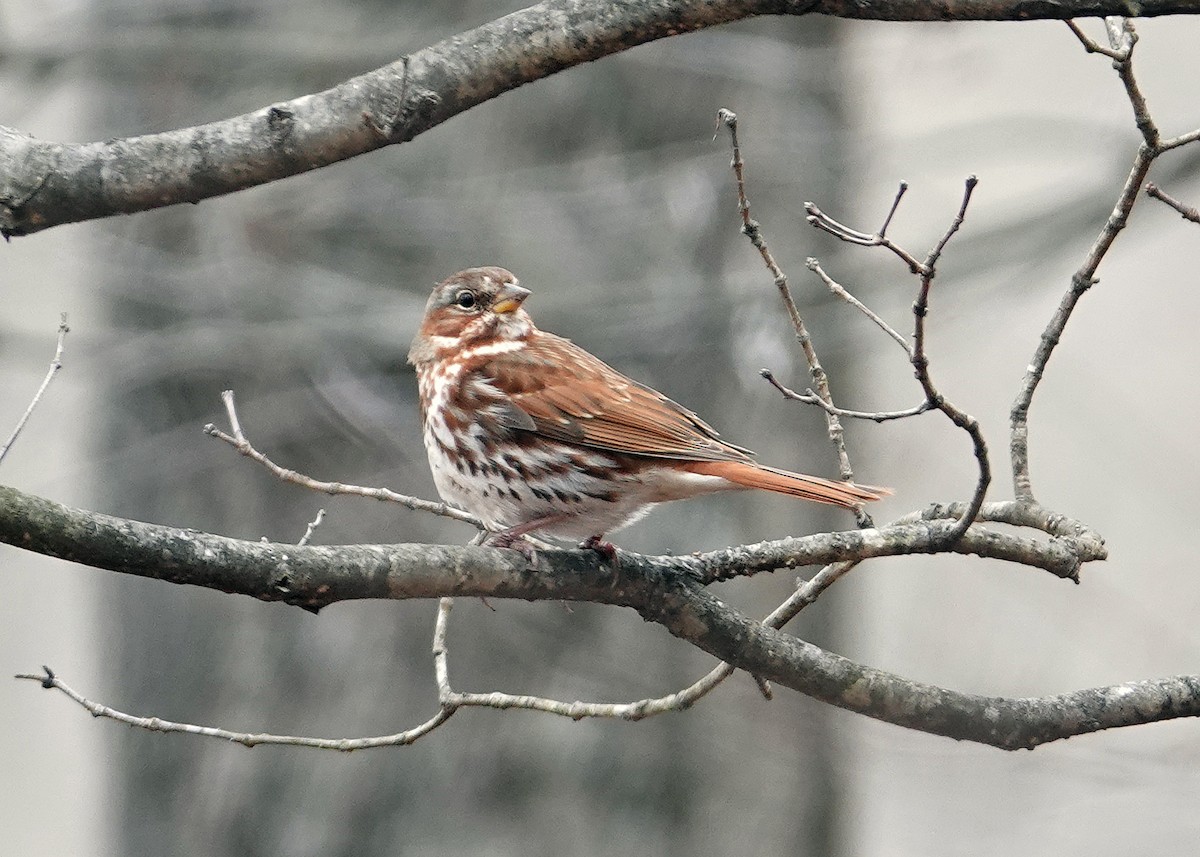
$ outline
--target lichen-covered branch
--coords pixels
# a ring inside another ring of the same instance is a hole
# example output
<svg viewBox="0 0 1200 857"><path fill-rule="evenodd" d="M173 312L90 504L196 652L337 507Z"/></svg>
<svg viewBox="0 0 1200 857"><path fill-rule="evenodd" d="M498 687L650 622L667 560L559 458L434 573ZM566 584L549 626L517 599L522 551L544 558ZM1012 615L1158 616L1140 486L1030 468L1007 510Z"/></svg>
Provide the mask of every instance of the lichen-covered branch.
<svg viewBox="0 0 1200 857"><path fill-rule="evenodd" d="M0 541L34 551L108 569L315 608L341 600L360 598L429 598L453 595L591 601L630 608L733 666L847 709L921 731L1013 749L1102 729L1200 714L1200 675L1080 691L1041 699L1010 699L973 696L917 683L848 660L736 613L707 590L704 583L762 569L946 548L944 534L963 509L935 507L905 523L877 530L816 535L685 557L645 557L621 552L611 564L592 551L541 550L531 565L517 551L428 545L295 546L236 540L194 531L132 521L76 510L2 486L0 490ZM1009 503L984 505L978 518L1043 529L1050 540L1021 539L973 526L955 549L1015 559L1023 552L1052 566L1054 553L1076 551L1074 563L1104 558L1103 548L1083 526L1040 509Z"/></svg>
<svg viewBox="0 0 1200 857"><path fill-rule="evenodd" d="M640 611L649 620L660 622L674 634L751 673L839 707L919 731L982 743L1008 750L1025 749L1065 738L1107 729L1200 715L1200 675L1181 676L1081 690L1054 696L1016 699L965 694L908 680L857 663L733 613L707 590L689 589L686 596L671 590Z"/></svg>
<svg viewBox="0 0 1200 857"><path fill-rule="evenodd" d="M208 588L315 609L340 601L373 598L431 598L460 595L532 599L582 600L633 607L628 586L670 578L686 578L702 585L765 571L876 557L944 552L952 519L932 517L878 529L815 534L684 556L646 556L620 551L612 564L594 551L539 549L531 565L519 552L478 547L413 544L317 546L245 541L187 529L134 521L76 509L0 485L0 543L102 569ZM974 526L953 548L954 552L1010 561L1039 568L1065 579L1077 580L1081 564L1106 558L1102 547L1071 537L1032 538ZM945 515L958 507L943 507Z"/></svg>

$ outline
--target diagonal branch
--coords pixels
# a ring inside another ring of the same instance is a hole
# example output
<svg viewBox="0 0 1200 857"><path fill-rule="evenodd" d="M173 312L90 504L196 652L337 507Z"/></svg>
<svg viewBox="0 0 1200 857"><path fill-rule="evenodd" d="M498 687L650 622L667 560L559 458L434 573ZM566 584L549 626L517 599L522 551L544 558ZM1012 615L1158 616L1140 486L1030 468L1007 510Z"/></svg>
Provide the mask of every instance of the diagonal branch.
<svg viewBox="0 0 1200 857"><path fill-rule="evenodd" d="M225 390L222 395L233 434L226 433L210 423L203 428L204 433L230 445L242 455L262 465L280 480L321 493L332 495L347 495L395 503L415 511L421 511L463 522L482 528L478 517L442 502L432 501L397 493L389 489L317 480L309 476L280 466L254 447L243 432L236 409L233 391Z"/></svg>
<svg viewBox="0 0 1200 857"><path fill-rule="evenodd" d="M843 480L852 481L854 474L845 442L845 434L837 410L834 406L827 373L821 364L804 321L792 296L787 277L778 264L768 247L759 223L751 217L744 172L745 167L738 139L736 114L722 107L718 112L718 122L729 130L732 150L731 168L734 172L739 211L743 225L741 230L758 252L771 275L806 361L816 397L825 407L828 435L838 459L840 476ZM863 508L855 509L856 520L860 528L873 527L874 523L869 513Z"/></svg>
<svg viewBox="0 0 1200 857"><path fill-rule="evenodd" d="M1079 300L1098 281L1096 273L1101 263L1126 225L1152 165L1159 156L1174 149L1200 140L1200 128L1163 141L1133 73L1133 53L1137 38L1129 19L1117 16L1105 22L1111 48L1101 48L1073 24L1071 29L1089 52L1100 53L1112 59L1133 111L1135 123L1142 137L1126 180L1111 212L1091 246L1082 264L1072 276L1070 285L1045 329L1024 374L1016 397L1010 409L1010 457L1014 488L1017 500L1034 503L1029 457L1029 411L1049 360L1058 344Z"/></svg>
<svg viewBox="0 0 1200 857"><path fill-rule="evenodd" d="M46 375L27 407L6 441L0 447L0 463L4 458L15 442L55 376L62 367L62 358L66 335L69 331L66 314L62 313L58 330L58 338L55 352Z"/></svg>

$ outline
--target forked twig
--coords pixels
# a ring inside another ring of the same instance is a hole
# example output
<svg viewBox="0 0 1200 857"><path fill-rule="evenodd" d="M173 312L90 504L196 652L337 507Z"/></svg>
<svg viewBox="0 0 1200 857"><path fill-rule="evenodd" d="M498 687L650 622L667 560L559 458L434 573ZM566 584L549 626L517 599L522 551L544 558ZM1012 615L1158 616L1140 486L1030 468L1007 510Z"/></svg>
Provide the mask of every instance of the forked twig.
<svg viewBox="0 0 1200 857"><path fill-rule="evenodd" d="M991 480L990 462L985 439L977 420L946 399L933 382L926 347L926 319L931 291L938 262L948 243L961 227L978 179L970 175L965 182L964 192L956 217L922 261L886 236L886 231L908 186L903 181L879 233L869 234L855 230L829 216L812 203L806 203L809 224L844 241L862 246L881 246L896 255L919 280L918 294L913 306L914 330L911 345L868 310L868 315L890 336L904 346L925 397L921 405L904 411L863 414L863 418L881 420L885 418L899 419L937 409L971 437L979 474L972 497L961 518L947 537L948 543L953 544L967 531L983 503ZM814 260L808 266L828 284L833 281ZM776 384L783 394L804 401L810 400Z"/></svg>
<svg viewBox="0 0 1200 857"><path fill-rule="evenodd" d="M1119 62L1125 61L1128 57L1131 46L1118 49L1102 46L1086 34L1074 20L1069 19L1064 22L1079 40L1088 53L1097 53Z"/></svg>
<svg viewBox="0 0 1200 857"><path fill-rule="evenodd" d="M914 275L920 272L921 262L901 247L886 235L886 231L908 186L906 182L901 182L883 226L879 232L872 234L852 229L831 217L812 202L805 202L806 221L812 226L826 232L843 241L868 247L877 246L885 248L902 260Z"/></svg>
<svg viewBox="0 0 1200 857"><path fill-rule="evenodd" d="M1080 298L1097 282L1096 273L1100 264L1126 224L1153 163L1163 153L1200 140L1200 128L1163 141L1133 74L1133 50L1137 37L1129 20L1123 17L1105 20L1111 49L1103 49L1083 34L1078 26L1069 22L1069 26L1089 52L1100 53L1112 59L1133 110L1135 121L1143 137L1121 191L1103 227L1091 246L1082 264L1072 276L1070 285L1045 329L1024 374L1018 393L1010 410L1010 455L1014 488L1017 500L1035 503L1030 472L1028 416L1033 397L1044 375L1047 365Z"/></svg>
<svg viewBox="0 0 1200 857"><path fill-rule="evenodd" d="M947 541L952 544L962 536L974 521L984 501L991 479L990 462L985 438L977 420L944 398L934 384L931 376L925 346L926 317L928 313L929 297L938 261L946 246L962 225L974 190L979 180L972 175L966 179L960 208L951 224L921 265L918 297L913 306L914 324L912 361L917 379L929 401L958 427L967 432L972 441L979 474L971 501Z"/></svg>
<svg viewBox="0 0 1200 857"><path fill-rule="evenodd" d="M643 699L628 703L567 702L541 697L494 692L483 693L454 691L450 683L448 661L448 620L454 599L442 597L439 601L431 649L440 710L421 725L392 735L339 739L242 732L129 714L85 697L65 683L48 667L43 666L44 674L18 674L16 679L38 681L45 689L57 689L93 715L150 731L188 734L216 738L250 747L261 745L285 745L345 752L383 747L407 746L441 726L461 707L483 707L501 710L516 709L535 711L573 719L604 718L636 721L666 713L686 710L710 692L736 670L727 664L721 664L689 687L662 697Z"/></svg>

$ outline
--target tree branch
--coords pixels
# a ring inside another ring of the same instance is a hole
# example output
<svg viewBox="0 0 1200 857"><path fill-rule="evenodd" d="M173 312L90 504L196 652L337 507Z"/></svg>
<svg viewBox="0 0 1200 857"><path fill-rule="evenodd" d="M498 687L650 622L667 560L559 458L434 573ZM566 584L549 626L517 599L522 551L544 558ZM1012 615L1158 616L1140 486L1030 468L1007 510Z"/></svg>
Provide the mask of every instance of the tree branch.
<svg viewBox="0 0 1200 857"><path fill-rule="evenodd" d="M1200 676L1187 676L1080 691L1041 699L1010 699L969 695L914 682L848 660L738 614L705 589L692 571L707 564L738 560L781 549L782 542L693 557L653 558L622 554L610 567L591 551L547 551L542 557L549 570L530 569L518 552L480 548L403 545L321 548L247 542L79 512L5 488L0 489L0 540L68 558L79 558L85 549L100 550L111 567L155 577L296 603L325 604L348 598L408 598L452 594L589 600L628 607L727 663L839 707L921 731L1013 749L1104 729L1200 714ZM1028 519L1069 532L1081 531L1065 519L1028 509ZM1023 508L1014 503L982 508L981 517ZM434 728L450 714L446 707L418 730ZM55 529L73 549L46 544ZM879 532L830 534L847 540ZM961 510L945 509L930 514L961 515Z"/></svg>
<svg viewBox="0 0 1200 857"><path fill-rule="evenodd" d="M1010 409L1010 456L1014 489L1017 499L1031 504L1035 502L1029 459L1029 411L1050 359L1079 300L1098 281L1096 271L1127 223L1144 182L1155 160L1165 152L1200 140L1200 128L1167 140L1163 140L1133 73L1133 56L1137 38L1128 19L1118 16L1105 21L1110 48L1102 48L1072 23L1071 30L1089 52L1103 54L1111 59L1124 88L1142 139L1119 197L1100 232L1093 242L1083 263L1072 276L1070 285L1043 333L1033 356L1025 371L1016 397Z"/></svg>
<svg viewBox="0 0 1200 857"><path fill-rule="evenodd" d="M390 64L327 89L205 125L128 138L76 144L37 140L14 129L0 127L0 233L6 237L28 234L62 224L202 200L306 172L389 145L406 142L470 108L533 81L648 42L756 16L823 14L841 17L891 21L1056 19L1129 14L1124 0L1068 0L1052 3L1035 0L963 0L952 4L914 0L820 0L802 3L795 0L659 0L652 2L585 0L548 0L407 55ZM1137 6L1141 16L1200 12L1200 0L1146 0Z"/></svg>
<svg viewBox="0 0 1200 857"><path fill-rule="evenodd" d="M341 600L371 598L405 599L471 595L501 598L580 600L627 607L731 665L844 708L914 729L1010 748L1025 747L1085 732L1200 712L1200 677L1080 692L1047 700L1006 700L958 694L859 665L738 614L705 590L702 584L756 571L885 555L943 550L960 508L936 508L901 526L777 541L684 557L644 557L621 551L610 565L593 551L540 550L532 566L516 551L433 545L300 546L259 543L88 513L0 486L0 542L97 567L317 609ZM1103 546L1082 537L1084 527L1016 504L991 504L979 516L1043 527L1052 533L1049 540L1022 539L972 526L954 550L1049 565L1069 559L1055 574L1075 578L1080 563L1104 558ZM800 588L798 605L785 605L769 622L780 623L819 592L823 585ZM446 717L445 709L419 730L432 729Z"/></svg>
<svg viewBox="0 0 1200 857"><path fill-rule="evenodd" d="M938 553L946 549L945 538L961 508L957 505L938 507L885 528L808 535L684 556L645 556L620 550L611 564L592 550L539 549L532 564L516 551L477 547L415 544L316 546L240 540L188 529L134 521L76 509L0 485L0 543L102 569L318 609L338 601L381 598L397 599L466 596L585 601L633 607L628 586L679 577L707 584L768 571L883 556ZM1106 558L1102 543L1071 533L1038 540L974 526L953 548L953 552L1003 560L1039 568L1065 579L1077 580L1082 564ZM979 519L988 520L986 505ZM1014 519L994 517L1009 524Z"/></svg>
<svg viewBox="0 0 1200 857"><path fill-rule="evenodd" d="M129 726L155 732L178 733L217 738L223 741L238 743L248 748L260 745L283 745L343 751L343 752L389 746L407 746L438 727L452 716L457 708L443 705L430 719L415 727L393 735L363 738L345 738L337 739L258 733L236 732L222 728L177 722L157 717L133 715L87 698L60 679L50 667L43 666L44 674L17 674L15 679L38 681L45 689L56 689L89 712L93 717L110 719Z"/></svg>

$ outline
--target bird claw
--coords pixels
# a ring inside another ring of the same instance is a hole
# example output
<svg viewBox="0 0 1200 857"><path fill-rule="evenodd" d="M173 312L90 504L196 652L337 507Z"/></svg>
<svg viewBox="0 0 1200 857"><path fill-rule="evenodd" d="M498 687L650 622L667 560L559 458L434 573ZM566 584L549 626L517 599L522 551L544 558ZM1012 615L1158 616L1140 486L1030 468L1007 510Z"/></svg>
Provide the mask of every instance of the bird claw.
<svg viewBox="0 0 1200 857"><path fill-rule="evenodd" d="M528 563L533 564L536 556L536 551L532 543L522 533L515 534L506 531L493 534L483 541L483 545L494 548L515 550L523 556Z"/></svg>
<svg viewBox="0 0 1200 857"><path fill-rule="evenodd" d="M589 549L594 551L600 555L603 559L611 563L615 561L618 549L615 545L609 542L603 541L602 534L589 537L579 544L580 549Z"/></svg>

